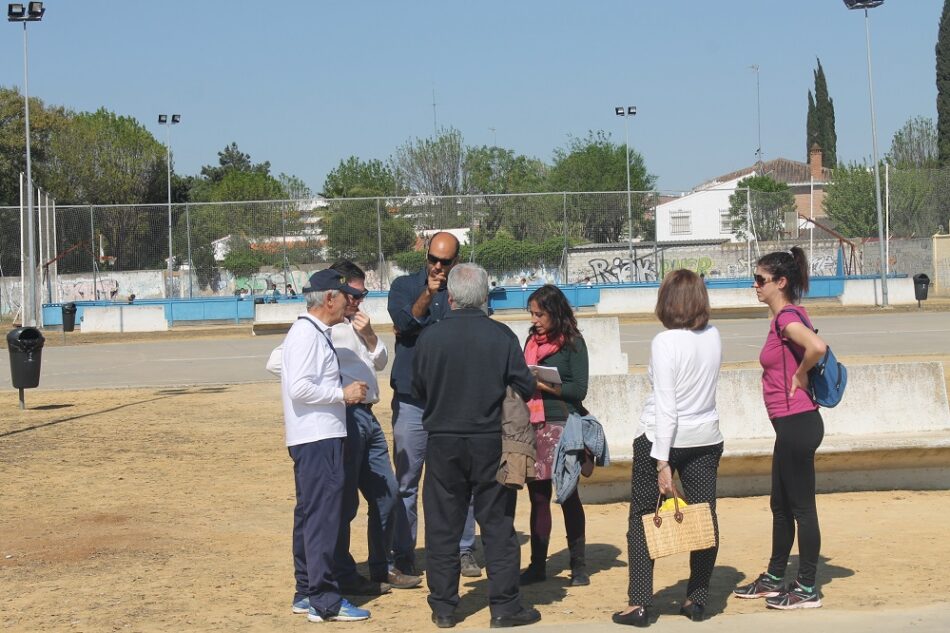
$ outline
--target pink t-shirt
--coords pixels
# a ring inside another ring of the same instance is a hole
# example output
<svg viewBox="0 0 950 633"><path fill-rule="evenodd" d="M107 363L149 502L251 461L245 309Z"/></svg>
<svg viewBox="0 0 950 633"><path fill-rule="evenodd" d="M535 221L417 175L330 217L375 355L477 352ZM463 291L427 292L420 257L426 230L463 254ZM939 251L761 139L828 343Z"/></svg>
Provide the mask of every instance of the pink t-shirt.
<svg viewBox="0 0 950 633"><path fill-rule="evenodd" d="M775 321L770 319L768 336L758 358L763 369L762 378L763 398L770 419L816 410L818 406L813 402L807 391L798 389L792 397L788 396L792 378L798 366L798 361L789 348L793 348L799 357L804 353L804 349L790 340L785 345L776 333ZM798 312L811 322L802 306L790 305L783 308L784 312L777 317L781 332L789 323L803 323L791 310ZM783 354L785 373L783 377Z"/></svg>

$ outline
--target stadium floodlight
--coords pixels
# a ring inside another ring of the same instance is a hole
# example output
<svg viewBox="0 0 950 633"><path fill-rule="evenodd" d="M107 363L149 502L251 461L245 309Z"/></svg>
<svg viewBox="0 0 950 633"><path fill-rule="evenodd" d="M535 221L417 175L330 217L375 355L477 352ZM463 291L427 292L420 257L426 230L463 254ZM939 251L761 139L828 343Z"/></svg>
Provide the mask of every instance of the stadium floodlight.
<svg viewBox="0 0 950 633"><path fill-rule="evenodd" d="M167 199L168 221L168 250L167 273L167 297L171 299L173 286L174 263L172 233L173 224L172 219L171 169L170 146L170 133L172 125L180 123L181 118L181 114L172 114L170 120L168 115L164 114L158 114L158 124L166 126L166 153L167 175ZM189 276L191 273L191 263L189 259Z"/></svg>
<svg viewBox="0 0 950 633"><path fill-rule="evenodd" d="M45 9L42 2L31 2L26 5L22 3L12 3L8 4L8 21L15 22L21 22L40 21L45 13Z"/></svg>
<svg viewBox="0 0 950 633"><path fill-rule="evenodd" d="M36 312L36 259L34 230L33 185L31 170L31 157L28 80L29 76L27 23L41 21L45 12L42 2L31 2L26 6L22 3L8 3L8 22L23 22L24 78L24 111L27 196L25 238L27 246L24 255L24 268L21 272L22 283L25 287L23 311L21 321L24 326L33 326L37 325Z"/></svg>
<svg viewBox="0 0 950 633"><path fill-rule="evenodd" d="M628 222L628 246L629 268L629 281L634 282L633 244L633 228L630 183L630 165L629 136L627 120L629 116L636 116L636 106L619 106L614 108L616 115L624 118L625 138L625 157L626 179Z"/></svg>
<svg viewBox="0 0 950 633"><path fill-rule="evenodd" d="M844 3L848 9L856 10L865 9L869 9L877 7L883 4L884 0L844 0Z"/></svg>
<svg viewBox="0 0 950 633"><path fill-rule="evenodd" d="M873 171L875 180L875 197L880 251L881 301L882 307L888 307L888 300L886 254L886 239L883 220L881 200L881 190L879 168L873 88L871 58L871 50L869 20L868 10L883 5L883 0L844 0L844 3L849 10L864 10L866 34L867 68L868 74L869 96L871 123Z"/></svg>

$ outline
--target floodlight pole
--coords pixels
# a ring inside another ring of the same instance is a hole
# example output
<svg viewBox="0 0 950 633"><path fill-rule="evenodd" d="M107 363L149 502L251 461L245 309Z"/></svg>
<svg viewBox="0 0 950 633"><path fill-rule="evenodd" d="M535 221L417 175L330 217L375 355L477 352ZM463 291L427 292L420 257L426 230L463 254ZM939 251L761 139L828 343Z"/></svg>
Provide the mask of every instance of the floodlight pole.
<svg viewBox="0 0 950 633"><path fill-rule="evenodd" d="M23 307L23 314L22 323L26 326L36 327L36 303L35 268L36 258L34 228L33 183L31 173L31 154L28 81L28 45L27 24L24 20L23 25L24 70L24 97L25 105L24 114L25 124L26 146L27 222L27 238L28 245L26 263L28 272L27 279L28 289L27 296L28 302Z"/></svg>
<svg viewBox="0 0 950 633"><path fill-rule="evenodd" d="M876 129L876 123L873 90L869 18L868 10L883 4L883 0L845 0L846 7L853 10L863 9L865 18L867 63L872 137L872 148L873 170L875 182L875 197L879 242L882 307L888 307L887 269L884 225L881 201L881 190Z"/></svg>
<svg viewBox="0 0 950 633"><path fill-rule="evenodd" d="M178 123L181 115L174 114L170 115L160 114L158 118L158 124L166 126L166 151L167 185L168 229L168 252L167 275L167 297L171 299L173 292L174 260L172 234L173 227L172 214L171 169L170 138L171 126ZM189 270L189 296L191 296L191 272L190 235L189 237L189 247L188 260Z"/></svg>
<svg viewBox="0 0 950 633"><path fill-rule="evenodd" d="M885 238L884 233L881 200L881 189L876 129L876 121L873 92L869 21L868 8L865 8L866 43L868 74L870 111L871 117L873 162L875 182L875 198L879 240L879 246L881 262L881 269L882 307L889 306L886 269Z"/></svg>
<svg viewBox="0 0 950 633"><path fill-rule="evenodd" d="M628 116L635 116L636 112L636 106L615 107L615 114L624 118L625 136L625 158L626 180L626 188L628 223L628 250L629 272L629 280L632 284L634 280L633 238L633 232L630 179L630 162L629 139Z"/></svg>

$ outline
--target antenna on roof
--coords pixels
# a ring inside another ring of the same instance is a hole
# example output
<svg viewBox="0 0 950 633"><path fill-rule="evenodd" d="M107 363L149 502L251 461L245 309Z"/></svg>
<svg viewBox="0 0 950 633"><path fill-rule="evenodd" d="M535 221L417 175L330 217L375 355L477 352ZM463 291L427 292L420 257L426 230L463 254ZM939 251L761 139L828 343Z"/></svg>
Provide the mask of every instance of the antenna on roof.
<svg viewBox="0 0 950 633"><path fill-rule="evenodd" d="M761 163L763 155L762 151L761 130L761 110L760 93L759 70L759 64L753 64L748 67L755 73L756 99L756 114L757 136L757 147L755 152L756 158L756 164Z"/></svg>

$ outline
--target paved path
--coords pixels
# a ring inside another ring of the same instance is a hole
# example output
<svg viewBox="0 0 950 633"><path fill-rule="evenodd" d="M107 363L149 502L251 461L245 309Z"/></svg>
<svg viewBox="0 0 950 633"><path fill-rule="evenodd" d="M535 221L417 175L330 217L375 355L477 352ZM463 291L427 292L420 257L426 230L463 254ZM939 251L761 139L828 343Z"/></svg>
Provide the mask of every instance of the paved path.
<svg viewBox="0 0 950 633"><path fill-rule="evenodd" d="M761 613L735 615L721 614L704 621L701 626L702 631L724 631L744 633L800 633L804 631L846 633L894 633L908 631L919 633L943 633L950 630L950 604L943 603L908 609L887 609L879 607L869 607L862 610L843 610L841 605L827 605L821 608L795 612L780 612L763 608ZM650 627L651 631L697 633L697 624L675 614L662 616ZM582 629L586 633L616 633L636 629L613 624L606 613L602 622L585 622ZM523 630L543 633L566 630L564 625L545 625L543 620L537 625L529 627ZM852 609L859 609L862 605L852 605ZM491 630L486 628L472 631Z"/></svg>
<svg viewBox="0 0 950 633"><path fill-rule="evenodd" d="M132 343L88 344L44 349L41 387L55 389L81 389L123 386L161 386L254 382L272 379L263 368L269 353L281 340L281 336L249 336L245 338L177 339ZM950 313L923 312L849 316L822 316L816 321L822 335L842 358L857 355L918 355L937 354L950 356ZM769 326L766 318L717 320L713 322L722 331L725 362L755 361ZM654 323L621 325L621 345L631 365L645 365L648 360L650 339L663 327ZM0 364L0 385L10 385L9 364L4 358ZM382 335L391 351L393 342L392 335Z"/></svg>

